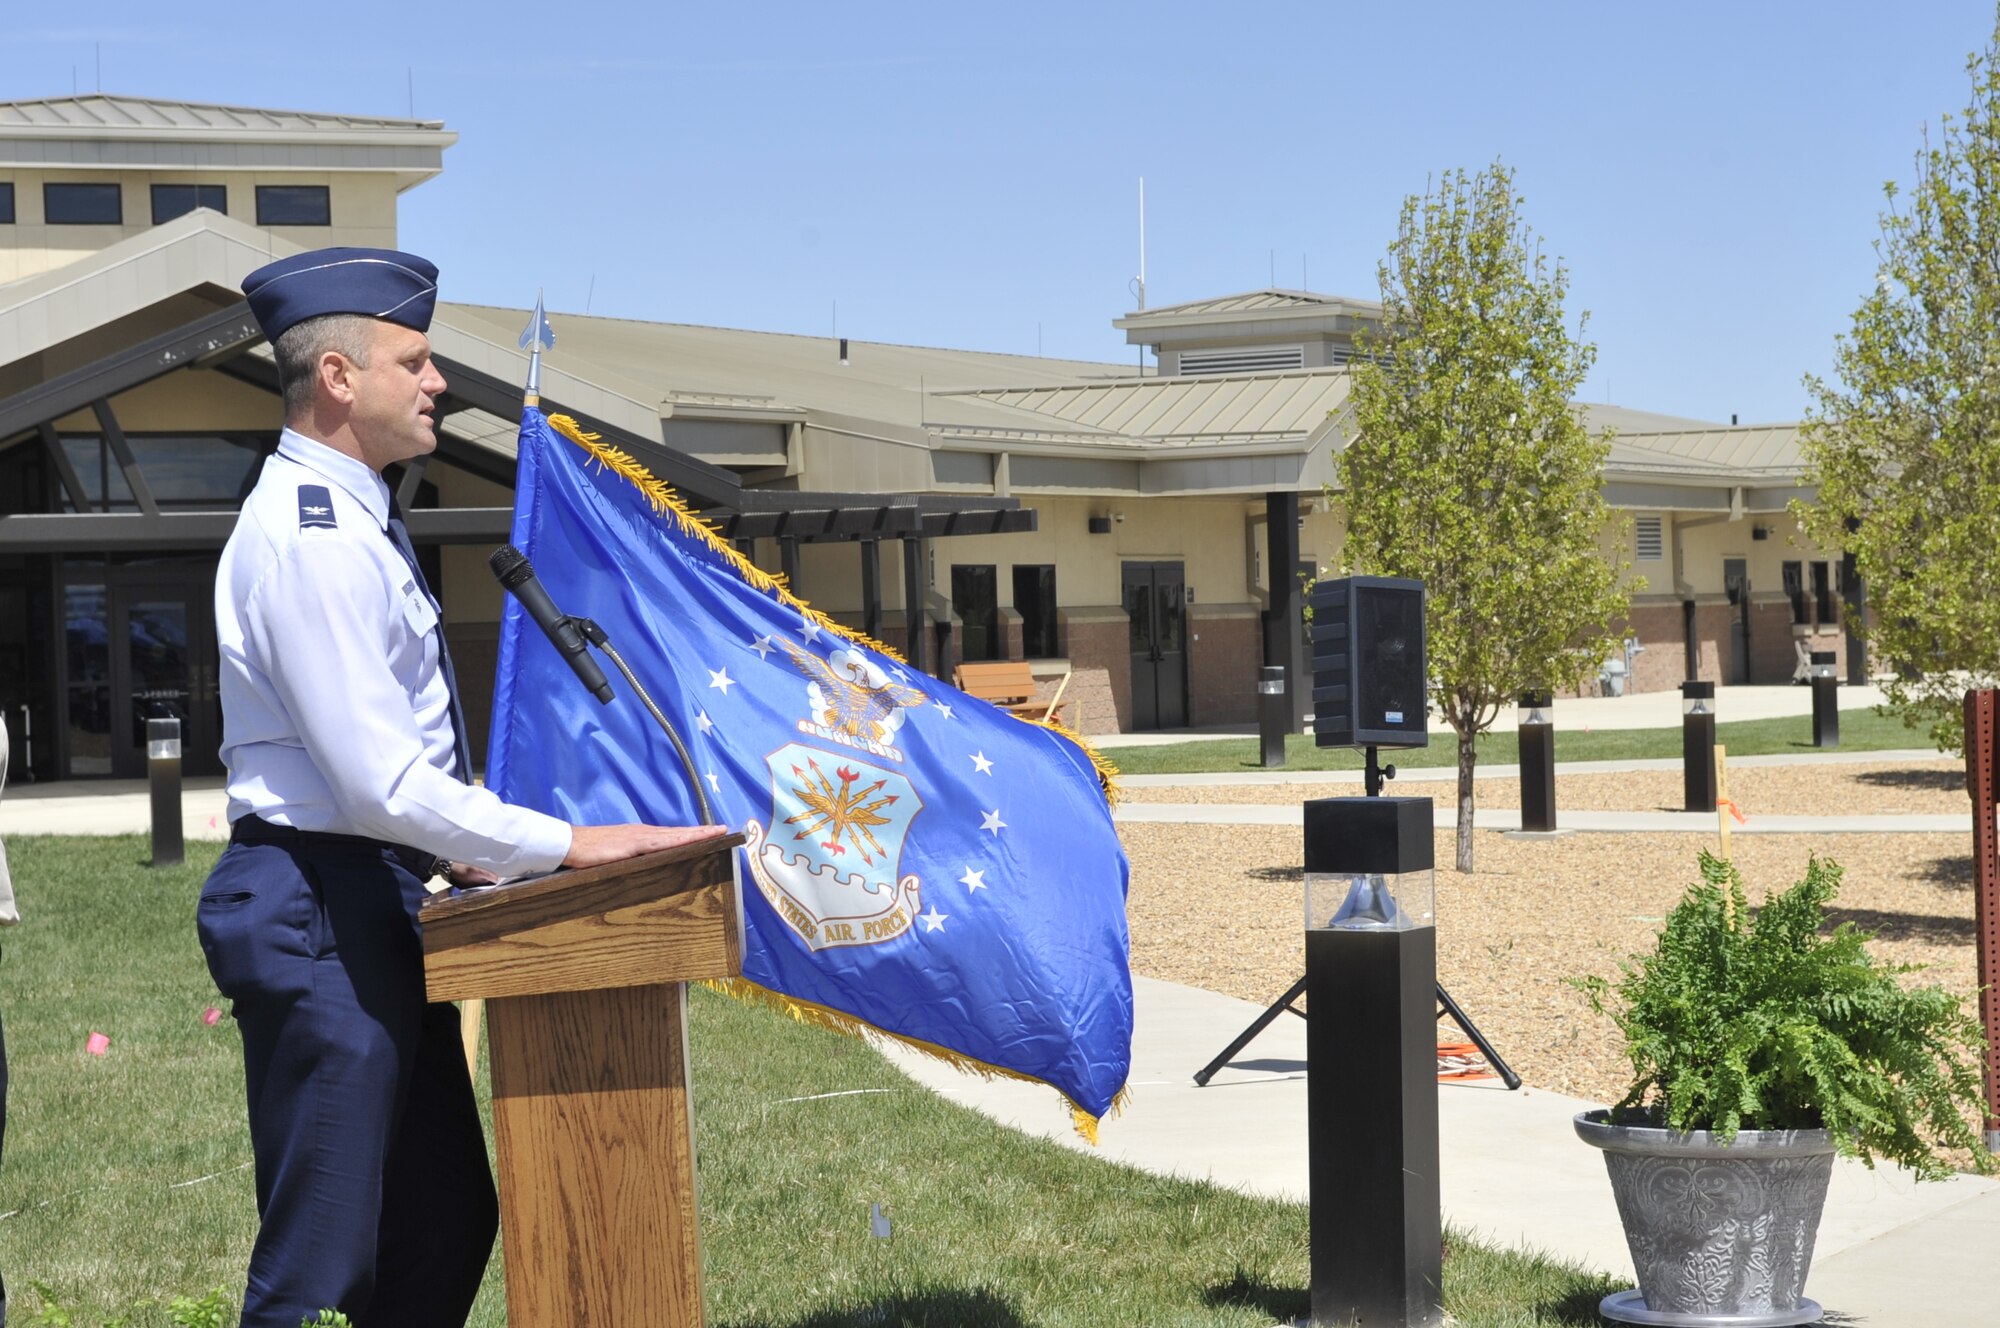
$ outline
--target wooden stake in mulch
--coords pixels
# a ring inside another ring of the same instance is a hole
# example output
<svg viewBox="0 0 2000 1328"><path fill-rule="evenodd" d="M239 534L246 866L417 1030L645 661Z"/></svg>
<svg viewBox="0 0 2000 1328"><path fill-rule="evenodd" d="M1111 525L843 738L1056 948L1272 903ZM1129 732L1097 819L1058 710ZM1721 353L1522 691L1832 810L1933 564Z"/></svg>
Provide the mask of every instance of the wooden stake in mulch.
<svg viewBox="0 0 2000 1328"><path fill-rule="evenodd" d="M1729 798L1726 770L1726 747L1719 744L1714 748L1714 759L1716 770L1717 807L1721 858L1727 861L1731 855L1729 810L1734 806Z"/></svg>
<svg viewBox="0 0 2000 1328"><path fill-rule="evenodd" d="M1726 863L1731 857L1731 818L1740 824L1747 823L1747 817L1729 795L1726 768L1726 747L1718 744L1714 749L1720 850L1720 856ZM1726 916L1731 926L1735 923L1733 899L1726 896L1724 902Z"/></svg>

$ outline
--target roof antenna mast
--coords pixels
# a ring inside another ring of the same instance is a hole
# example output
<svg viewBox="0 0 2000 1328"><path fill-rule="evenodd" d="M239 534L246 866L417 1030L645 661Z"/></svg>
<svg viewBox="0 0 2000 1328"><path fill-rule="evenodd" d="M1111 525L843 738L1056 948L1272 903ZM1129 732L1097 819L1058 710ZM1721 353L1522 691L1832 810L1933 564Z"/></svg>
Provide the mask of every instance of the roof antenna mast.
<svg viewBox="0 0 2000 1328"><path fill-rule="evenodd" d="M1139 177L1139 267L1138 274L1128 286L1136 298L1138 311L1146 310L1145 242L1145 216L1144 179Z"/></svg>

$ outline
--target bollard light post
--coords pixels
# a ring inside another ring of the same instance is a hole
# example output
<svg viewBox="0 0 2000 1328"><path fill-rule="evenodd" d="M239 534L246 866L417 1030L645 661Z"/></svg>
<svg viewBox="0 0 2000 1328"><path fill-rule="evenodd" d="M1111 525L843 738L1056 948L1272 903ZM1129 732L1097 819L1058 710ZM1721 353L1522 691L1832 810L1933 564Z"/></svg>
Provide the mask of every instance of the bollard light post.
<svg viewBox="0 0 2000 1328"><path fill-rule="evenodd" d="M1702 681L1687 681L1681 684L1683 699L1683 742L1685 809L1689 812L1715 812L1718 795L1714 752L1715 740L1715 683Z"/></svg>
<svg viewBox="0 0 2000 1328"><path fill-rule="evenodd" d="M1517 733L1521 792L1522 830L1532 832L1552 832L1556 830L1556 809L1552 694L1547 691L1531 691L1521 694L1517 716Z"/></svg>
<svg viewBox="0 0 2000 1328"><path fill-rule="evenodd" d="M176 718L146 720L148 772L150 788L152 865L156 867L182 864L184 857L182 790L181 722Z"/></svg>
<svg viewBox="0 0 2000 1328"><path fill-rule="evenodd" d="M1284 666L1264 666L1261 670L1258 692L1261 763L1264 768L1280 768L1286 764L1285 737L1290 725L1290 709L1286 701L1285 672Z"/></svg>
<svg viewBox="0 0 2000 1328"><path fill-rule="evenodd" d="M1361 1324L1376 1328L1429 1328L1442 1322L1436 1011L1435 890L1431 799L1374 797L1323 799L1305 802L1305 891L1311 1307L1314 1328Z"/></svg>
<svg viewBox="0 0 2000 1328"><path fill-rule="evenodd" d="M1817 748L1837 748L1840 744L1837 690L1839 683L1835 666L1835 651L1813 651L1810 656L1810 683L1812 691L1813 745Z"/></svg>

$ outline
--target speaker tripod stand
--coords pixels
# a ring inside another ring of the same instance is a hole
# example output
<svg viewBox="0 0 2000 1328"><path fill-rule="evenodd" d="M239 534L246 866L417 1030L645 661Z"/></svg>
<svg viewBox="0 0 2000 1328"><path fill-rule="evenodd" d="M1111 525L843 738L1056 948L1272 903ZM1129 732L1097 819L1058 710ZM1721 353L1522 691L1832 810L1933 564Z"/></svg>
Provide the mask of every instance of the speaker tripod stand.
<svg viewBox="0 0 2000 1328"><path fill-rule="evenodd" d="M1302 974L1289 989L1268 1007L1221 1052L1192 1077L1196 1085L1205 1087L1213 1076L1283 1013L1289 1012L1303 1019L1311 1017L1295 1003L1306 992L1308 977ZM1435 988L1438 1015L1448 1017L1462 1030L1510 1091L1519 1089L1522 1081L1440 983ZM1365 750L1364 789L1368 797L1381 797L1385 779L1395 778L1395 765L1382 766L1378 762L1378 748L1369 745Z"/></svg>

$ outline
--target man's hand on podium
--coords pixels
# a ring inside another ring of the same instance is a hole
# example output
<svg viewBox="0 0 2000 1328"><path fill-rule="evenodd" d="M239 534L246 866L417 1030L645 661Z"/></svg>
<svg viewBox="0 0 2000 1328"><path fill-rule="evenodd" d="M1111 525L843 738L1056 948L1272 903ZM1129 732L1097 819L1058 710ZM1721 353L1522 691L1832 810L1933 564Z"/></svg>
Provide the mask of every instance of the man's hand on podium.
<svg viewBox="0 0 2000 1328"><path fill-rule="evenodd" d="M572 849L561 865L571 868L592 867L648 853L657 852L729 833L728 827L719 826L667 827L637 824L606 826L572 826Z"/></svg>

